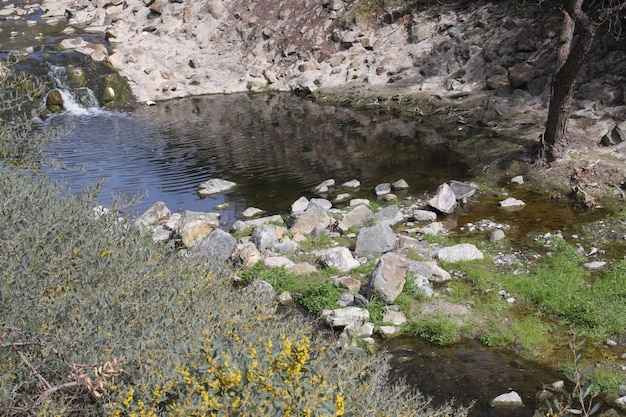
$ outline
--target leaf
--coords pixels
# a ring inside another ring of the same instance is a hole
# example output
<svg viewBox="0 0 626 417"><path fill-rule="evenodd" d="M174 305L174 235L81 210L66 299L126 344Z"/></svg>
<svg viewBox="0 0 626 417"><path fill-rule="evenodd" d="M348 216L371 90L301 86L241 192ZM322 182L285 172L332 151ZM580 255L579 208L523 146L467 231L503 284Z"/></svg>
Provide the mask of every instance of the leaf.
<svg viewBox="0 0 626 417"><path fill-rule="evenodd" d="M589 412L588 415L591 415L597 412L599 409L601 405L601 403L595 403Z"/></svg>

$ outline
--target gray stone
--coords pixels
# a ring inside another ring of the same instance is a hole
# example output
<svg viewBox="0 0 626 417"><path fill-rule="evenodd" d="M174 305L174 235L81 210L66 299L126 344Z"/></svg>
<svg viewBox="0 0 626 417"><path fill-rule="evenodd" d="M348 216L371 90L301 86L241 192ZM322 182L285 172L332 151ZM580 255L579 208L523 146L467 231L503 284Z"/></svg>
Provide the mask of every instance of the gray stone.
<svg viewBox="0 0 626 417"><path fill-rule="evenodd" d="M371 293L375 295L384 302L388 304L393 303L401 293L406 282L406 274L409 266L409 262L404 256L394 253L386 253L379 259L375 268L371 275L368 286Z"/></svg>
<svg viewBox="0 0 626 417"><path fill-rule="evenodd" d="M420 275L414 275L414 280L412 286L412 290L418 293L430 298L434 295L434 291L428 278L424 276Z"/></svg>
<svg viewBox="0 0 626 417"><path fill-rule="evenodd" d="M604 261L592 261L594 262L585 263L583 266L586 270L591 271L598 271L602 270L606 268L608 264Z"/></svg>
<svg viewBox="0 0 626 417"><path fill-rule="evenodd" d="M395 190L401 190L410 188L408 183L403 179L399 179L391 184L392 188Z"/></svg>
<svg viewBox="0 0 626 417"><path fill-rule="evenodd" d="M220 215L217 213L196 212L192 211L186 210L182 212L178 232L181 238L182 243L187 247L191 247L199 243L215 229L219 226L219 221Z"/></svg>
<svg viewBox="0 0 626 417"><path fill-rule="evenodd" d="M316 206L325 210L328 210L332 208L332 204L329 200L320 198L312 198L309 202L307 209L312 208Z"/></svg>
<svg viewBox="0 0 626 417"><path fill-rule="evenodd" d="M335 278L333 282L336 287L341 288L345 288L349 290L354 293L359 293L361 286L361 282L357 279L353 277L346 276L344 277L339 277Z"/></svg>
<svg viewBox="0 0 626 417"><path fill-rule="evenodd" d="M253 207L249 207L241 213L242 217L249 219L260 215L265 212L261 209Z"/></svg>
<svg viewBox="0 0 626 417"><path fill-rule="evenodd" d="M323 208L316 207L308 209L299 215L295 220L289 230L294 234L301 233L304 235L308 235L317 227L326 228L330 223L331 219Z"/></svg>
<svg viewBox="0 0 626 417"><path fill-rule="evenodd" d="M473 195L477 189L476 185L468 184L463 182L452 180L449 185L455 195L456 200L462 200L469 197Z"/></svg>
<svg viewBox="0 0 626 417"><path fill-rule="evenodd" d="M237 248L237 241L232 235L218 228L212 231L209 236L200 242L196 249L199 253L208 258L223 261L229 260Z"/></svg>
<svg viewBox="0 0 626 417"><path fill-rule="evenodd" d="M391 205L385 207L381 209L373 215L373 219L376 224L385 224L391 226L404 221L404 215L396 205Z"/></svg>
<svg viewBox="0 0 626 417"><path fill-rule="evenodd" d="M491 242L495 242L505 238L505 234L503 230L501 229L497 229L490 233L489 240Z"/></svg>
<svg viewBox="0 0 626 417"><path fill-rule="evenodd" d="M525 206L524 202L518 199L511 197L499 202L501 207L506 208L517 208Z"/></svg>
<svg viewBox="0 0 626 417"><path fill-rule="evenodd" d="M387 183L381 183L376 186L374 191L377 196L380 196L391 193L391 184Z"/></svg>
<svg viewBox="0 0 626 417"><path fill-rule="evenodd" d="M518 88L524 86L528 82L535 78L535 70L531 67L527 65L522 64L518 64L513 66L508 69L508 77L510 85L514 88Z"/></svg>
<svg viewBox="0 0 626 417"><path fill-rule="evenodd" d="M242 268L249 268L261 261L262 257L260 251L258 250L253 242L246 242L238 247L236 253L235 257L238 262Z"/></svg>
<svg viewBox="0 0 626 417"><path fill-rule="evenodd" d="M143 228L150 226L157 225L161 220L165 219L171 215L171 211L168 208L163 201L158 201L151 206L148 210L139 216L134 220L133 225Z"/></svg>
<svg viewBox="0 0 626 417"><path fill-rule="evenodd" d="M475 245L467 243L463 243L443 248L436 252L436 256L439 260L447 262L457 262L464 261L479 260L484 258L483 254Z"/></svg>
<svg viewBox="0 0 626 417"><path fill-rule="evenodd" d="M261 225L272 223L273 224L280 223L278 224L283 224L284 222L283 218L279 215L273 215L264 217L243 221L238 221L234 223L231 227L231 231L242 231L249 228L253 228L257 227Z"/></svg>
<svg viewBox="0 0 626 417"><path fill-rule="evenodd" d="M275 228L271 225L262 225L255 228L252 234L252 241L261 253L265 253L273 249L279 240Z"/></svg>
<svg viewBox="0 0 626 417"><path fill-rule="evenodd" d="M352 197L351 194L347 193L341 193L336 196L333 201L336 203L340 203L344 202L348 200Z"/></svg>
<svg viewBox="0 0 626 417"><path fill-rule="evenodd" d="M433 208L444 214L449 214L453 212L457 205L457 200L455 195L453 191L448 184L444 183L438 187L435 196L430 199L428 204Z"/></svg>
<svg viewBox="0 0 626 417"><path fill-rule="evenodd" d="M234 182L222 179L211 179L203 183L198 186L198 194L201 196L208 196L218 194L234 188L237 184Z"/></svg>
<svg viewBox="0 0 626 417"><path fill-rule="evenodd" d="M289 259L283 256L271 256L264 259L264 265L268 268L284 268L288 269L294 267L295 263Z"/></svg>
<svg viewBox="0 0 626 417"><path fill-rule="evenodd" d="M168 229L165 227L161 225L156 225L152 231L152 235L151 237L153 242L162 242L169 241L171 238L173 233L172 230Z"/></svg>
<svg viewBox="0 0 626 417"><path fill-rule="evenodd" d="M365 204L360 204L351 210L341 219L337 225L340 231L344 233L348 231L352 227L358 227L362 226L369 221L374 213Z"/></svg>
<svg viewBox="0 0 626 417"><path fill-rule="evenodd" d="M323 194L328 192L330 188L334 186L335 184L335 180L333 179L328 179L326 180L325 180L315 187L313 189L314 192L319 194Z"/></svg>
<svg viewBox="0 0 626 417"><path fill-rule="evenodd" d="M274 245L274 250L279 253L286 254L290 254L294 253L298 251L299 247L298 243L287 237L284 237L281 241Z"/></svg>
<svg viewBox="0 0 626 417"><path fill-rule="evenodd" d="M442 268L438 266L435 262L426 262L410 260L409 262L408 271L415 276L423 276L429 280L430 282L441 283L451 280L451 275L446 271Z"/></svg>
<svg viewBox="0 0 626 417"><path fill-rule="evenodd" d="M395 246L398 238L389 225L384 224L380 224L370 227L366 227L361 229L358 234L356 243L355 254L359 256L367 257L373 255L381 254L392 250Z"/></svg>
<svg viewBox="0 0 626 417"><path fill-rule="evenodd" d="M370 202L368 199L361 198L358 198L350 200L349 205L351 207L355 207L359 205L364 205L369 206Z"/></svg>
<svg viewBox="0 0 626 417"><path fill-rule="evenodd" d="M510 182L515 184L522 185L524 182L523 176L519 175L514 177L513 177Z"/></svg>
<svg viewBox="0 0 626 417"><path fill-rule="evenodd" d="M289 268L289 271L299 276L304 276L312 274L317 272L317 268L309 263L305 262L301 262L303 263L298 263L294 265Z"/></svg>
<svg viewBox="0 0 626 417"><path fill-rule="evenodd" d="M420 209L416 209L412 211L412 218L416 221L420 222L425 221L433 221L437 219L437 215L434 211Z"/></svg>
<svg viewBox="0 0 626 417"><path fill-rule="evenodd" d="M357 189L359 188L361 184L359 180L355 179L352 179L352 180L345 182L342 185L343 187L353 189Z"/></svg>
<svg viewBox="0 0 626 417"><path fill-rule="evenodd" d="M625 411L626 411L626 396L623 396L618 398L614 402L616 406Z"/></svg>
<svg viewBox="0 0 626 417"><path fill-rule="evenodd" d="M335 268L342 272L347 272L355 267L359 266L359 262L353 256L349 249L344 247L338 247L336 248L331 248L324 251L320 257L320 263L329 268Z"/></svg>
<svg viewBox="0 0 626 417"><path fill-rule="evenodd" d="M291 208L291 212L294 213L299 213L304 212L307 208L309 204L309 200L306 197L302 196L300 198L293 203L292 202Z"/></svg>
<svg viewBox="0 0 626 417"><path fill-rule="evenodd" d="M325 321L329 326L334 328L339 327L343 327L351 329L356 329L369 321L369 312L359 307L351 306L352 307L347 307L324 312L322 316Z"/></svg>
<svg viewBox="0 0 626 417"><path fill-rule="evenodd" d="M518 393L513 391L503 394L502 394L491 400L490 405L493 407L519 407L523 406L522 400Z"/></svg>
<svg viewBox="0 0 626 417"><path fill-rule="evenodd" d="M403 324L407 321L406 315L402 312L388 309L385 309L383 316L383 323L390 323L396 326L399 326Z"/></svg>
<svg viewBox="0 0 626 417"><path fill-rule="evenodd" d="M381 337L387 339L392 337L400 332L400 331L399 327L395 326L381 326L378 328L378 332Z"/></svg>

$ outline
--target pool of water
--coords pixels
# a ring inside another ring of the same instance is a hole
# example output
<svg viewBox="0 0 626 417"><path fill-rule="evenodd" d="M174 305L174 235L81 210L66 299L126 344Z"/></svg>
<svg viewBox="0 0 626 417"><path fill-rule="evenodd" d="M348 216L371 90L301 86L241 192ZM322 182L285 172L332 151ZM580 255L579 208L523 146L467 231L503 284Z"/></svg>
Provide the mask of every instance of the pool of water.
<svg viewBox="0 0 626 417"><path fill-rule="evenodd" d="M95 109L57 115L48 120L45 126L68 130L69 134L49 149L48 157L55 158L71 166L73 170L47 169L52 179L69 181L77 191L100 179L106 179L100 202L107 206L115 195L143 193L146 197L133 209L140 213L158 200L164 201L171 210L213 211L215 206L227 203L231 206L221 213L226 226L239 218L239 213L249 206L257 207L271 214L287 214L292 202L302 196L312 197L311 189L325 179L334 178L338 184L353 179L361 180L361 188L352 194L356 197L375 198L374 187L380 183L405 179L410 185L410 193L417 194L435 190L438 185L451 179L465 180L469 177L467 167L450 147L448 141L434 131L412 120L316 104L287 93L258 95L240 94L205 96L158 103L154 106L141 106L129 113L113 112ZM197 197L197 185L211 178L220 178L234 181L239 185L228 193L208 198Z"/></svg>

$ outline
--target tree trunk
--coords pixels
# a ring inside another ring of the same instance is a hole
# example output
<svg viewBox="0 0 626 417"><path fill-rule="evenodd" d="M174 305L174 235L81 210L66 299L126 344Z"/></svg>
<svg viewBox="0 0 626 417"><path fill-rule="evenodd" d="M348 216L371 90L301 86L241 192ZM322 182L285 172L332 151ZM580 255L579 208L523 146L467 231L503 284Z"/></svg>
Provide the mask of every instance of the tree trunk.
<svg viewBox="0 0 626 417"><path fill-rule="evenodd" d="M539 160L546 162L551 162L564 156L569 146L567 134L567 124L571 111L571 105L572 93L579 70L585 62L592 48L597 30L597 26L582 9L583 0L567 0L564 13L563 38L564 43L558 50L556 71L552 84L552 94L544 133L539 145L538 156ZM572 45L573 41L572 36L574 24L578 35L576 42Z"/></svg>

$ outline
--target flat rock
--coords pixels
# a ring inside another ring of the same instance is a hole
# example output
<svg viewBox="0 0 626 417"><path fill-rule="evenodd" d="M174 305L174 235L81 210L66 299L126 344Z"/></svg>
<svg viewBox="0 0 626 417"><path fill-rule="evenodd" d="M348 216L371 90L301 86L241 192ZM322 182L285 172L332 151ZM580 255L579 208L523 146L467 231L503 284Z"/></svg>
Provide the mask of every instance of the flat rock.
<svg viewBox="0 0 626 417"><path fill-rule="evenodd" d="M342 272L346 272L360 265L358 261L353 256L349 249L344 247L339 247L335 248L331 248L324 251L320 257L320 263L329 268L335 268Z"/></svg>
<svg viewBox="0 0 626 417"><path fill-rule="evenodd" d="M604 261L592 261L594 262L585 263L583 266L586 270L591 271L598 271L602 270L606 268L608 264Z"/></svg>
<svg viewBox="0 0 626 417"><path fill-rule="evenodd" d="M369 313L367 310L354 306L353 306L322 312L322 317L329 326L334 328L339 327L354 329L358 328L369 321Z"/></svg>
<svg viewBox="0 0 626 417"><path fill-rule="evenodd" d="M248 219L259 216L260 215L264 213L265 212L261 209L253 207L249 207L240 214L245 218Z"/></svg>
<svg viewBox="0 0 626 417"><path fill-rule="evenodd" d="M289 259L283 256L271 256L264 259L264 265L268 268L275 268L282 267L288 269L294 267L295 263Z"/></svg>
<svg viewBox="0 0 626 417"><path fill-rule="evenodd" d="M437 190L435 195L429 200L428 204L433 208L444 214L449 214L453 212L457 205L457 199L455 194L448 184L444 183L439 186Z"/></svg>
<svg viewBox="0 0 626 417"><path fill-rule="evenodd" d="M522 400L519 394L514 391L502 394L491 400L490 405L493 407L519 407L523 406Z"/></svg>
<svg viewBox="0 0 626 417"><path fill-rule="evenodd" d="M222 179L211 179L203 183L198 186L198 194L201 196L208 196L218 194L234 188L237 184L234 182Z"/></svg>
<svg viewBox="0 0 626 417"><path fill-rule="evenodd" d="M389 183L381 183L376 186L374 191L377 196L380 196L388 194L391 192L391 184Z"/></svg>
<svg viewBox="0 0 626 417"><path fill-rule="evenodd" d="M346 188L354 189L358 189L361 185L360 181L356 179L354 179L343 183L342 186Z"/></svg>
<svg viewBox="0 0 626 417"><path fill-rule="evenodd" d="M412 210L411 215L414 220L420 222L430 221L434 221L437 219L437 215L435 212L428 210L418 209L414 209L416 210Z"/></svg>
<svg viewBox="0 0 626 417"><path fill-rule="evenodd" d="M500 201L499 205L504 208L515 207L521 207L525 206L525 203L521 200L511 197L508 198L502 201Z"/></svg>
<svg viewBox="0 0 626 417"><path fill-rule="evenodd" d="M461 244L455 245L448 247L443 248L436 252L436 256L439 260L447 262L457 262L464 261L479 260L484 258L483 254L475 245L467 243L463 243Z"/></svg>
<svg viewBox="0 0 626 417"><path fill-rule="evenodd" d="M449 185L455 195L457 200L462 200L469 197L473 195L478 188L474 185L454 180L451 180Z"/></svg>

